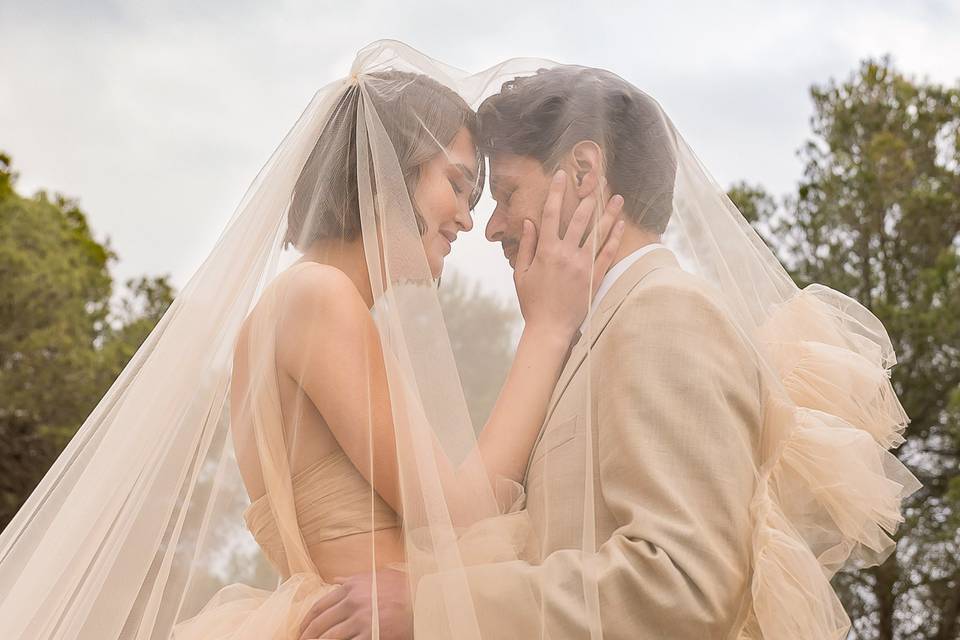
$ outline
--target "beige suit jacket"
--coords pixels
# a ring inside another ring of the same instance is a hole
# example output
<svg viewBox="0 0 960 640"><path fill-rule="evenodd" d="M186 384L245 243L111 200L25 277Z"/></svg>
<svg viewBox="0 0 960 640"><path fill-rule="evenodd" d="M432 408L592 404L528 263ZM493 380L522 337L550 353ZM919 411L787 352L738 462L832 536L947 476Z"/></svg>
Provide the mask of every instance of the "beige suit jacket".
<svg viewBox="0 0 960 640"><path fill-rule="evenodd" d="M591 319L589 329L572 350L551 400L546 419L528 463L525 480L526 506L539 541L539 562L516 561L467 567L467 579L484 638L589 638L597 605L604 639L668 638L712 639L732 636L749 601L751 530L749 506L754 490L757 441L761 422L761 397L758 367L716 294L704 281L681 270L671 252L660 248L642 257L615 282ZM443 581L432 576L422 579L417 592L417 614L427 615L430 598L441 598ZM584 575L597 582L599 597L584 597ZM584 507L592 499L593 522L584 527ZM585 479L591 466L590 496Z"/></svg>

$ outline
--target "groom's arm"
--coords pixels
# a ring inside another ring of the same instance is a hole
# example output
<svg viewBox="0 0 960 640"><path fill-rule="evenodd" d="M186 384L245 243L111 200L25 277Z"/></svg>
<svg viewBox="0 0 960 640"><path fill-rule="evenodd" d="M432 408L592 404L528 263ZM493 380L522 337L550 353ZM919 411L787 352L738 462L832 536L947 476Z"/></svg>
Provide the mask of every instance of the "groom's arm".
<svg viewBox="0 0 960 640"><path fill-rule="evenodd" d="M594 576L599 586L599 613L604 638L668 637L705 639L722 637L733 622L748 584L751 528L748 510L754 487L754 463L751 442L760 428L760 409L757 368L726 315L695 286L658 286L635 289L611 321L591 356L599 376L592 392L599 396L596 413L602 495L619 526L594 554L568 548L549 554L540 565L514 562L468 567L465 571L483 637L514 638L550 637L555 639L589 637L591 620L597 624L583 595L584 576ZM417 638L434 637L427 629L437 620L443 591L459 581L454 575L423 577L416 596Z"/></svg>

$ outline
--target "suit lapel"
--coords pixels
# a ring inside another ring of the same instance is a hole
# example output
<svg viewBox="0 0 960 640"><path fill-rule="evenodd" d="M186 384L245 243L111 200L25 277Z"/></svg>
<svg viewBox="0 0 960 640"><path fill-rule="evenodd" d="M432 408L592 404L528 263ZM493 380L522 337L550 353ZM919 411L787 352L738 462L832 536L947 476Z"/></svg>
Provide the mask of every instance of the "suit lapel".
<svg viewBox="0 0 960 640"><path fill-rule="evenodd" d="M602 299L598 308L591 318L586 331L573 347L562 371L549 403L545 419L527 461L527 469L524 474L524 481L535 451L545 431L557 404L592 347L623 302L626 297L639 283L644 277L658 268L671 266L679 269L679 265L671 251L658 248L643 256L620 276Z"/></svg>

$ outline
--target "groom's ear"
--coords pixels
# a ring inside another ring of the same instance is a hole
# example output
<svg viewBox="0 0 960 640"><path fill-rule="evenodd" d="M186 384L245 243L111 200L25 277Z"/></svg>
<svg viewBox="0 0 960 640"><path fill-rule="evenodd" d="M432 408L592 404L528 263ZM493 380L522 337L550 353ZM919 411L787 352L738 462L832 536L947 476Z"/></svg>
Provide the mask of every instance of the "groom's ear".
<svg viewBox="0 0 960 640"><path fill-rule="evenodd" d="M578 197L582 199L592 192L597 186L602 176L602 151L598 144L590 140L583 140L574 145L572 152L572 159L574 167L574 179Z"/></svg>

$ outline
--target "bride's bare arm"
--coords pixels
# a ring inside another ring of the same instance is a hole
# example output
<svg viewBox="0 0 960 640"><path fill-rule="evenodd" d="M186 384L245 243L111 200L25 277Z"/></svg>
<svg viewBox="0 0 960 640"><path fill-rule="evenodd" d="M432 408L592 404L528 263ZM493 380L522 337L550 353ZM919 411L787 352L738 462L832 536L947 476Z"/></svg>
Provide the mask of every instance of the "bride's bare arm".
<svg viewBox="0 0 960 640"><path fill-rule="evenodd" d="M391 397L381 342L370 312L351 280L336 268L318 265L292 274L278 327L278 355L280 367L298 382L321 413L345 453L391 508L402 514L397 449L398 432L406 428L404 411L393 412L402 400L400 392ZM531 230L525 233L517 263L517 283L526 323L511 370L489 419L480 436L477 449L458 469L453 466L434 437L433 444L441 485L452 516L472 513L477 480L475 456L480 456L489 481L501 476L520 480L572 338L586 310L576 312L577 281L583 281L583 305L591 278L597 281L606 270L618 245L620 226L615 226L622 200L614 198L597 225L600 237L607 239L595 262L590 248L580 248L577 241L558 238L559 201L546 203L539 241ZM590 219L590 206L583 206L575 213L567 232L567 238L580 238ZM585 271L585 260L594 266ZM563 198L559 191L550 198Z"/></svg>

